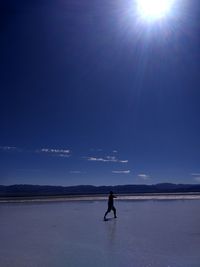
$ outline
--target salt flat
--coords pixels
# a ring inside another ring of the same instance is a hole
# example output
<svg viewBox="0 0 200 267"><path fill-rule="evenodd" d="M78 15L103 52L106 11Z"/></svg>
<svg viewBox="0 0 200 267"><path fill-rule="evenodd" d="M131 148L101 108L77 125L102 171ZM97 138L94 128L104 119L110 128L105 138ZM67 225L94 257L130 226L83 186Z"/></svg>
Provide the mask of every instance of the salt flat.
<svg viewBox="0 0 200 267"><path fill-rule="evenodd" d="M0 266L5 267L80 267L84 266L91 267L106 267L110 266L123 267L200 267L200 255L199 251L200 243L200 200L154 200L136 201L130 200L116 201L115 204L118 214L118 218L103 222L103 216L107 206L106 201L77 201L37 203L6 203L0 204ZM110 213L110 218L114 215Z"/></svg>

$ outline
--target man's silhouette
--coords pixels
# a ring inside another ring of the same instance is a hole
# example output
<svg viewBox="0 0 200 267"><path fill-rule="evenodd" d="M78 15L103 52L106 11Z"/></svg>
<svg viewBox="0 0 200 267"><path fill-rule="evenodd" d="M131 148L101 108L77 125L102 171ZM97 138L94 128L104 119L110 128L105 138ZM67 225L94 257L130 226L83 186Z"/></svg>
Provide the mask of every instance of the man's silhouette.
<svg viewBox="0 0 200 267"><path fill-rule="evenodd" d="M116 198L115 194L114 196L112 191L111 190L109 196L108 201L108 208L104 216L104 220L106 220L106 217L108 213L112 210L113 210L114 214L114 218L117 218L116 213L116 208L114 206L113 201L114 203L113 199Z"/></svg>

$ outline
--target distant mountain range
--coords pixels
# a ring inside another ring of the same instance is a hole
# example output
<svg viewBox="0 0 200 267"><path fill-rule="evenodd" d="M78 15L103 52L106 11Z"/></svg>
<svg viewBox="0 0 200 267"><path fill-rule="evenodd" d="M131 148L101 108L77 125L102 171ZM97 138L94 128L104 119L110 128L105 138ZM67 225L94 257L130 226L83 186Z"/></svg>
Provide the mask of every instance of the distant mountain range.
<svg viewBox="0 0 200 267"><path fill-rule="evenodd" d="M63 186L29 185L14 185L6 186L0 185L0 197L23 197L52 196L87 195L103 194L108 194L112 190L116 194L133 194L156 193L200 193L200 184L181 184L163 183L152 185L127 185L105 186L95 186L89 185L69 186L65 187Z"/></svg>

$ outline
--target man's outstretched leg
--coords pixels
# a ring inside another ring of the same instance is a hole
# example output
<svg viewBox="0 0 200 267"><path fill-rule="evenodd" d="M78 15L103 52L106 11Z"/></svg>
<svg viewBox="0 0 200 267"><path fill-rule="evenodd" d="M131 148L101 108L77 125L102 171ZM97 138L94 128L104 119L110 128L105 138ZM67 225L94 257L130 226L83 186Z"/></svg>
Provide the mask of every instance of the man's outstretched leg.
<svg viewBox="0 0 200 267"><path fill-rule="evenodd" d="M104 216L104 220L106 220L106 217L107 215L111 210L109 207Z"/></svg>
<svg viewBox="0 0 200 267"><path fill-rule="evenodd" d="M114 213L114 218L117 218L116 213L116 209L113 205L112 209Z"/></svg>

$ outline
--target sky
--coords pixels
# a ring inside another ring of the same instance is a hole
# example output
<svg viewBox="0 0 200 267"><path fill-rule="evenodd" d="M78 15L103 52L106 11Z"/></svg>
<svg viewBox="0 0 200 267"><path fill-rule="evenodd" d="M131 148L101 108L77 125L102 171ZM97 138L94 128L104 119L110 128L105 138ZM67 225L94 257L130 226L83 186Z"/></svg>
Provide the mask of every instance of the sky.
<svg viewBox="0 0 200 267"><path fill-rule="evenodd" d="M0 184L5 185L17 184L68 185L90 184L95 185L139 184L153 184L166 182L179 183L200 183L200 119L200 74L200 4L198 0L175 0L174 6L166 17L157 21L146 21L138 15L136 0L17 0L2 0L0 4L0 100Z"/></svg>

